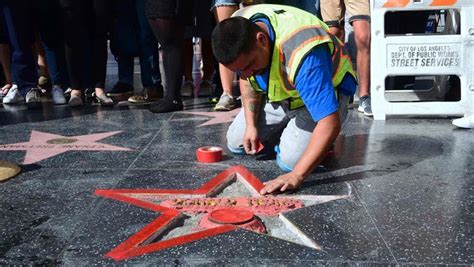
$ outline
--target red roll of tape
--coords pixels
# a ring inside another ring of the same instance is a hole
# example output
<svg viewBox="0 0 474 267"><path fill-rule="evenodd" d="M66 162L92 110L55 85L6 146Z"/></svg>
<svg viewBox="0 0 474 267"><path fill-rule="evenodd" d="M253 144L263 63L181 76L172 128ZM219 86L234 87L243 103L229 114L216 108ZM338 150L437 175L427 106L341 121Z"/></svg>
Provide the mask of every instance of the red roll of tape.
<svg viewBox="0 0 474 267"><path fill-rule="evenodd" d="M197 161L205 163L210 163L217 162L222 160L222 149L221 147L213 146L204 146L206 147L201 147L197 149L196 153L197 157Z"/></svg>

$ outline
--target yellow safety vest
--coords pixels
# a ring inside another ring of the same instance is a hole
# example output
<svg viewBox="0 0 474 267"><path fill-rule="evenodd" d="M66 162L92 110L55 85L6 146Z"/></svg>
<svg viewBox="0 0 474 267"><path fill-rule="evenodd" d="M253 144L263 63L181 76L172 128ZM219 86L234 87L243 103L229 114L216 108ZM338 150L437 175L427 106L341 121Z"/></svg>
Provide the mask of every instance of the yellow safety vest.
<svg viewBox="0 0 474 267"><path fill-rule="evenodd" d="M275 35L274 45L270 68L267 94L270 102L275 102L283 100L290 99L290 109L301 108L304 104L297 91L294 85L294 81L302 59L316 46L324 43L328 44L332 56L333 68L333 75L332 80L337 98L337 87L348 72L351 75L356 79L350 58L341 41L337 38L328 32L328 26L315 16L305 11L289 6L265 4L260 4L241 9L234 13L233 16L241 16L251 20L261 17L268 19L272 25ZM259 92L263 91L258 85L253 75L249 80L253 88Z"/></svg>

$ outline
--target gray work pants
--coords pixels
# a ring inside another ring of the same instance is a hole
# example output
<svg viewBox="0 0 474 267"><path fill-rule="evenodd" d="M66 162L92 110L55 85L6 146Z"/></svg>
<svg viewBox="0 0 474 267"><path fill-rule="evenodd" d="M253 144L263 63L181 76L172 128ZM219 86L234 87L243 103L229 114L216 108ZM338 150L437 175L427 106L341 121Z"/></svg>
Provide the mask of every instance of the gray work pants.
<svg viewBox="0 0 474 267"><path fill-rule="evenodd" d="M281 133L277 158L279 167L287 171L293 169L308 145L313 131L317 123L313 120L305 106L295 110L289 110L288 100L279 102L269 103L262 102L258 119L257 126L259 137L262 142L275 138L274 135ZM243 108L229 127L227 134L227 145L230 151L237 154L245 154L243 147L243 139L246 128L245 118ZM346 118L347 112L347 106L350 98L340 93L339 102L339 112L342 124Z"/></svg>

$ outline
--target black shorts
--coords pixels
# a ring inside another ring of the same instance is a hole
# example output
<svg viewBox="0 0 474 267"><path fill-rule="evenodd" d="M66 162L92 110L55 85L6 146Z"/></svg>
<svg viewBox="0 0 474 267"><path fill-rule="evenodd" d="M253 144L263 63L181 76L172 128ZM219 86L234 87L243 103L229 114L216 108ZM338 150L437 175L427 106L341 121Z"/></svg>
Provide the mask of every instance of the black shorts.
<svg viewBox="0 0 474 267"><path fill-rule="evenodd" d="M154 19L156 18L161 19L170 19L177 20L183 22L183 24L188 25L192 23L192 5L193 1L187 0L145 0L145 14L147 18Z"/></svg>

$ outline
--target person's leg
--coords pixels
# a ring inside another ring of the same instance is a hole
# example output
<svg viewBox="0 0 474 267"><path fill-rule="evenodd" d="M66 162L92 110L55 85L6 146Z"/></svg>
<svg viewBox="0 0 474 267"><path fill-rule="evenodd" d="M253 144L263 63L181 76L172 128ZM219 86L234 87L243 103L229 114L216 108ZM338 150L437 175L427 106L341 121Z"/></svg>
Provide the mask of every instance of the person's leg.
<svg viewBox="0 0 474 267"><path fill-rule="evenodd" d="M38 33L37 40L35 44L38 56L38 65L40 68L40 77L38 81L39 87L43 90L49 90L52 97L53 103L58 105L67 103L64 93L64 86L67 79L65 73L64 44L62 32L58 15L60 10L57 2L53 0L45 0L41 2L37 1L33 1L34 5L34 10L37 15L37 27ZM41 61L45 62L43 68Z"/></svg>
<svg viewBox="0 0 474 267"><path fill-rule="evenodd" d="M298 110L289 112L291 119L285 129L284 129L280 139L280 144L276 147L277 155L277 165L283 170L288 172L292 170L306 149L312 136L313 131L316 126L317 122L314 121L307 109L304 107ZM339 97L339 113L341 124L341 129L346 118L347 112L347 108L349 101L349 97L341 94Z"/></svg>
<svg viewBox="0 0 474 267"><path fill-rule="evenodd" d="M134 56L139 53L138 42L138 25L135 12L135 0L122 0L113 2L113 8L115 11L115 17L113 25L111 29L112 33L111 44L111 50L118 64L118 82L111 88L107 90L107 95L111 97L123 97L128 94L132 94L134 90L133 86L134 74Z"/></svg>
<svg viewBox="0 0 474 267"><path fill-rule="evenodd" d="M0 3L2 9L11 46L13 70L18 84L19 91L22 96L26 96L31 89L36 88L37 80L37 76L36 65L32 49L31 48L34 42L33 24L32 17L30 13L30 2L27 0L2 0Z"/></svg>
<svg viewBox="0 0 474 267"><path fill-rule="evenodd" d="M286 111L280 104L274 103L266 103L266 101L262 99L257 125L260 141L265 143L278 135L287 124L289 119L286 115ZM246 129L246 124L243 108L236 117L229 127L226 135L227 139L227 146L232 153L239 154L245 154L245 151L243 147L243 140Z"/></svg>
<svg viewBox="0 0 474 267"><path fill-rule="evenodd" d="M344 26L343 24L345 11L345 7L342 0L320 0L320 7L321 15L323 20L329 27L329 32L334 35L338 37L340 40L344 40Z"/></svg>
<svg viewBox="0 0 474 267"><path fill-rule="evenodd" d="M64 43L64 37L63 30L61 26L62 21L59 15L61 13L59 3L55 0L45 0L41 1L34 1L35 11L37 14L38 29L43 46L45 51L46 59L52 82L52 84L66 89L69 85L69 81L67 73L67 67L65 58Z"/></svg>
<svg viewBox="0 0 474 267"><path fill-rule="evenodd" d="M0 99L7 94L9 89L12 87L13 83L12 78L11 67L10 50L9 43L7 35L8 34L5 25L3 14L0 9L0 63L2 67L3 77L3 81L2 79L3 84L0 84Z"/></svg>
<svg viewBox="0 0 474 267"><path fill-rule="evenodd" d="M136 0L134 9L135 9L138 31L139 57L141 77L141 80L143 88L141 95L133 95L127 100L131 103L141 103L158 100L163 97L163 88L161 80L161 75L159 65L159 58L158 43L151 29L145 14L145 0Z"/></svg>
<svg viewBox="0 0 474 267"><path fill-rule="evenodd" d="M92 69L93 81L95 84L95 95L100 104L112 105L114 101L105 95L105 90L106 68L108 51L107 50L107 36L111 23L111 8L112 4L111 0L93 0L94 24L92 46Z"/></svg>
<svg viewBox="0 0 474 267"><path fill-rule="evenodd" d="M192 29L188 29L192 26L188 26L185 30L185 37L183 47L183 70L184 82L181 88L181 96L186 97L192 97L194 89L193 70L194 52L193 46Z"/></svg>
<svg viewBox="0 0 474 267"><path fill-rule="evenodd" d="M159 59L158 42L151 29L147 19L145 16L145 11L144 0L137 0L135 1L140 37L139 35L140 55L139 54L141 74L142 84L144 88L153 88L159 90L161 95L163 94L161 75L159 65Z"/></svg>
<svg viewBox="0 0 474 267"><path fill-rule="evenodd" d="M232 90L233 88L233 82L235 74L230 70L223 65L219 63L219 70L221 82L223 90L223 96L225 95L228 97L222 97L216 105L215 110L220 111L227 111L232 109L235 107ZM225 19L230 17L234 12L238 10L238 4L230 5L231 4L221 5L215 4L214 11L215 16L217 23Z"/></svg>
<svg viewBox="0 0 474 267"><path fill-rule="evenodd" d="M84 51L88 44L87 39L87 31L85 25L85 3L81 1L69 0L60 0L61 12L65 42L65 48L67 68L71 85L71 97L68 103L72 106L77 106L84 105L81 98L83 86L86 86L82 81L83 68L84 66L86 53Z"/></svg>
<svg viewBox="0 0 474 267"><path fill-rule="evenodd" d="M357 69L359 89L359 96L361 97L370 94L370 23L366 20L357 20L352 23L354 28L355 38L357 50Z"/></svg>
<svg viewBox="0 0 474 267"><path fill-rule="evenodd" d="M38 87L45 92L50 89L51 89L52 84L51 83L51 77L46 56L45 48L44 48L40 37L38 32L37 32L34 45L33 50L37 59L37 66L39 70L39 72Z"/></svg>
<svg viewBox="0 0 474 267"><path fill-rule="evenodd" d="M212 49L211 38L213 28L214 24L214 19L211 12L209 11L211 6L211 0L199 0L200 5L195 5L196 27L196 36L200 38L200 42L202 65L202 74L201 81L199 85L199 96L208 96L212 95L213 91L213 86L211 81L214 70L214 61Z"/></svg>
<svg viewBox="0 0 474 267"><path fill-rule="evenodd" d="M365 0L346 0L346 6L347 10L350 15L349 21L352 25L354 29L355 40L357 51L357 56L356 60L358 81L359 97L359 106L358 110L368 116L372 116L370 92L370 14L369 1Z"/></svg>
<svg viewBox="0 0 474 267"><path fill-rule="evenodd" d="M123 84L125 87L125 85L131 89L133 89L133 85L134 63L134 57L131 55L121 54L117 57L118 73L118 84ZM124 93L124 91L119 89L121 89L122 88L115 88L118 90L111 90L115 93ZM121 85L116 85L116 87L118 87Z"/></svg>
<svg viewBox="0 0 474 267"><path fill-rule="evenodd" d="M182 65L182 51L183 41L182 36L183 28L178 21L171 19L164 19L156 18L154 19L150 19L150 24L153 31L162 46L164 71L165 71L167 84L167 88L165 97L169 99L180 99L178 89L180 86L183 72Z"/></svg>
<svg viewBox="0 0 474 267"><path fill-rule="evenodd" d="M0 43L0 60L2 67L5 80L5 83L0 90L0 94L5 95L7 94L9 89L12 87L13 83L12 78L11 65L10 48L9 44L5 43Z"/></svg>
<svg viewBox="0 0 474 267"><path fill-rule="evenodd" d="M166 77L167 89L165 93L165 98L150 106L150 111L160 113L182 110L183 106L180 96L180 90L183 73L182 60L183 42L183 38L185 18L182 13L187 8L183 6L185 1L167 1L157 2L150 0L145 1L145 7L151 28L162 48L163 65Z"/></svg>

